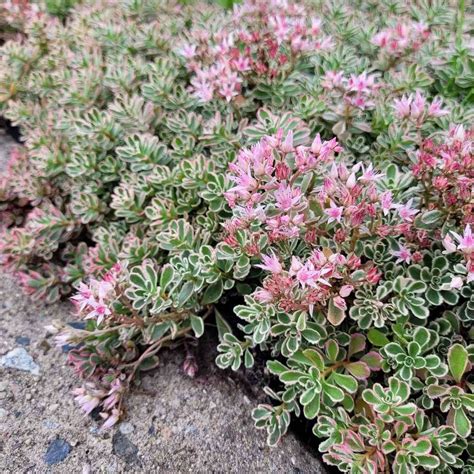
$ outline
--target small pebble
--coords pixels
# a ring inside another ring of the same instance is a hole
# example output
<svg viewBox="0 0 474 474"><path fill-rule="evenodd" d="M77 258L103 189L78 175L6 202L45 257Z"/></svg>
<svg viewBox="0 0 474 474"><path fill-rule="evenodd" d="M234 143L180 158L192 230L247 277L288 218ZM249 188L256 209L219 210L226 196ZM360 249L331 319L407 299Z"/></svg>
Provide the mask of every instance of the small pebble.
<svg viewBox="0 0 474 474"><path fill-rule="evenodd" d="M63 439L58 438L51 442L44 456L44 460L46 464L51 465L58 464L65 460L71 451L71 447L69 443Z"/></svg>
<svg viewBox="0 0 474 474"><path fill-rule="evenodd" d="M2 357L0 359L0 365L3 365L4 367L11 368L32 373L34 375L39 375L40 369L38 365L34 361L30 354L23 348L15 348Z"/></svg>
<svg viewBox="0 0 474 474"><path fill-rule="evenodd" d="M129 434L133 432L134 431L134 427L131 423L127 422L123 422L119 424L119 429L122 434Z"/></svg>
<svg viewBox="0 0 474 474"><path fill-rule="evenodd" d="M29 346L31 341L30 342L30 338L25 336L18 336L15 338L15 342L20 345L23 346Z"/></svg>
<svg viewBox="0 0 474 474"><path fill-rule="evenodd" d="M5 409L1 408L0 409L0 419L1 419L5 418L8 414L8 413Z"/></svg>

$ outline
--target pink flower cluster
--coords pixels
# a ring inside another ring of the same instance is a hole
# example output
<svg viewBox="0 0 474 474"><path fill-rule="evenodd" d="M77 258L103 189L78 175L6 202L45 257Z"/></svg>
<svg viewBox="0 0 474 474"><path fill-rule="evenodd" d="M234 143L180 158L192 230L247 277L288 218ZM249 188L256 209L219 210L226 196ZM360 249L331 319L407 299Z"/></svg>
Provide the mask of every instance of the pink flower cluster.
<svg viewBox="0 0 474 474"><path fill-rule="evenodd" d="M100 412L100 416L105 420L101 428L103 430L108 429L115 425L120 418L122 413L119 407L122 397L125 391L124 383L119 378L114 378L112 382L99 386L93 382L88 382L82 387L77 388L72 391L75 396L75 400L87 416L89 414L98 407L101 407L103 411Z"/></svg>
<svg viewBox="0 0 474 474"><path fill-rule="evenodd" d="M303 53L326 49L332 44L329 38L321 38L320 20L316 18L309 19L303 6L279 0L257 0L245 2L234 9L231 28L224 27L215 34L199 29L193 30L191 42L182 46L179 52L187 60L187 68L195 75L191 81L193 94L202 101L207 102L216 97L222 97L229 102L241 94L243 85L252 77L274 78L280 74Z"/></svg>
<svg viewBox="0 0 474 474"><path fill-rule="evenodd" d="M425 97L418 91L415 95L411 94L395 100L393 106L396 116L401 119L408 119L415 123L419 126L424 123L427 119L440 117L449 114L448 110L442 108L442 101L438 98L434 99L431 103L428 103Z"/></svg>
<svg viewBox="0 0 474 474"><path fill-rule="evenodd" d="M78 289L78 293L70 298L78 308L79 312L84 314L84 319L96 319L98 326L108 317L112 314L111 304L116 296L116 288L117 278L121 270L120 264L115 264L111 271L104 276L102 280L97 280L92 277L87 285L81 282Z"/></svg>
<svg viewBox="0 0 474 474"><path fill-rule="evenodd" d="M372 43L380 48L381 52L385 55L391 57L401 57L416 51L426 42L430 35L430 31L425 24L419 22L417 23L411 23L407 24L399 23L394 27L385 29L376 34L372 39Z"/></svg>
<svg viewBox="0 0 474 474"><path fill-rule="evenodd" d="M474 224L473 210L474 204L474 159L473 148L474 128L466 130L460 125L451 128L445 138L443 143L437 144L431 139L425 140L416 155L416 163L412 166L412 171L417 180L421 182L426 191L426 197L429 201L425 204L428 208L447 209L461 220L461 224Z"/></svg>
<svg viewBox="0 0 474 474"><path fill-rule="evenodd" d="M315 241L316 235L323 235L331 229L337 242L345 242L357 229L362 233L376 235L380 233L388 235L392 230L398 234L409 232L414 218L418 212L411 200L404 204L394 203L390 191L380 192L376 185L383 175L375 171L371 164L358 163L349 167L342 161L335 161L335 154L343 150L335 139L323 142L318 134L310 146L294 146L292 131L288 132L284 139L281 129L274 137L266 137L250 149L242 149L235 162L231 164L229 177L235 185L224 194L229 204L234 210L234 217L226 223L226 241L231 245L236 245L234 234L239 229L249 228L251 222L259 222L264 228L270 243L297 237L304 237L307 242ZM382 225L382 218L393 211L404 221L393 228ZM314 183L311 187L302 191L302 180ZM258 249L249 249L249 253L258 254ZM310 180L311 172L315 177Z"/></svg>
<svg viewBox="0 0 474 474"><path fill-rule="evenodd" d="M347 308L345 299L353 292L354 288L362 284L377 284L382 274L369 262L364 265L366 278L355 281L350 277L354 271L362 268L361 260L354 254L348 256L328 250L315 249L305 261L293 255L288 271L284 269L283 265L275 254L261 256L263 263L255 266L271 273L263 282L263 287L257 290L253 295L258 302L275 304L286 312L292 312L298 310L304 310L312 313L315 308L325 306L330 298L336 307L343 311Z"/></svg>
<svg viewBox="0 0 474 474"><path fill-rule="evenodd" d="M8 23L15 24L22 23L28 20L38 18L41 16L41 13L38 5L30 0L5 0L0 7L0 14L3 8L6 12L6 18Z"/></svg>
<svg viewBox="0 0 474 474"><path fill-rule="evenodd" d="M323 78L321 85L326 91L330 91L336 94L337 104L339 108L346 106L350 106L362 110L366 110L374 108L375 104L373 98L380 85L376 83L376 76L373 74L368 74L364 72L358 75L352 74L348 77L341 71L328 71Z"/></svg>

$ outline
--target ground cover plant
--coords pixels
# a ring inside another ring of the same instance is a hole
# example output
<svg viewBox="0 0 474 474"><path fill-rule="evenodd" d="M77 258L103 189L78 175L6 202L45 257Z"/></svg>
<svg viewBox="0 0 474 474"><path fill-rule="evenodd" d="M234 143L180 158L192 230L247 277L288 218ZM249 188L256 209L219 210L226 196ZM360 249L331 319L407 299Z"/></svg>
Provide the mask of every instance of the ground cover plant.
<svg viewBox="0 0 474 474"><path fill-rule="evenodd" d="M157 368L162 348L178 348L185 353L183 369L192 377L199 368L189 349L209 325L216 325L220 336L216 364L223 369L251 368L255 355L266 360L273 382L265 390L269 400L252 411L256 426L267 431L269 445L277 445L294 416L308 419L325 462L347 473L473 472L472 458L474 261L473 58L469 42L469 16L462 1L455 9L444 2L368 2L248 0L227 10L213 3L178 3L156 0L87 0L80 2L6 2L1 13L16 36L0 48L0 113L20 129L25 144L13 152L6 171L0 177L0 262L19 279L28 294L52 302L70 295L85 326L56 325L56 343L68 347L68 361L80 379L74 395L85 413L99 412L105 430L125 415L126 395L141 372Z"/></svg>

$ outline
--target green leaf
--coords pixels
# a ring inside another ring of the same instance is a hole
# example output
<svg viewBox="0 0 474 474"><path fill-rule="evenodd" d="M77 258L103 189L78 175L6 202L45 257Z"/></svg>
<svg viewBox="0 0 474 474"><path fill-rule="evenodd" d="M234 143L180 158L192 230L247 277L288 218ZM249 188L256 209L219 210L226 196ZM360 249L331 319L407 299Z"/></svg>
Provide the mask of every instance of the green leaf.
<svg viewBox="0 0 474 474"><path fill-rule="evenodd" d="M333 373L333 379L337 385L338 385L345 390L350 393L354 393L357 391L358 385L357 381L351 376L337 373Z"/></svg>
<svg viewBox="0 0 474 474"><path fill-rule="evenodd" d="M202 300L202 304L204 305L213 303L219 300L223 292L223 284L222 279L218 279L216 282L208 286L204 293Z"/></svg>
<svg viewBox="0 0 474 474"><path fill-rule="evenodd" d="M311 402L304 406L304 416L308 419L310 420L315 418L319 412L320 408L320 394L318 393L312 400Z"/></svg>
<svg viewBox="0 0 474 474"><path fill-rule="evenodd" d="M164 322L153 325L150 331L150 337L151 341L156 341L163 337L169 329L170 327L170 323L168 322Z"/></svg>
<svg viewBox="0 0 474 474"><path fill-rule="evenodd" d="M178 304L179 306L183 306L189 299L192 295L194 287L194 286L193 282L186 282L181 289L181 290L178 296Z"/></svg>
<svg viewBox="0 0 474 474"><path fill-rule="evenodd" d="M138 368L141 371L146 371L151 370L155 368L159 365L159 360L158 356L154 355L147 358L141 362Z"/></svg>
<svg viewBox="0 0 474 474"><path fill-rule="evenodd" d="M194 315L193 314L190 318L191 326L197 338L201 337L204 332L204 322L202 318L198 316Z"/></svg>
<svg viewBox="0 0 474 474"><path fill-rule="evenodd" d="M231 327L230 326L221 314L215 307L214 311L219 340L223 342L224 335L227 333L232 333Z"/></svg>
<svg viewBox="0 0 474 474"><path fill-rule="evenodd" d="M271 374L278 375L288 370L286 366L281 363L281 362L273 360L274 361L267 361L267 367Z"/></svg>
<svg viewBox="0 0 474 474"><path fill-rule="evenodd" d="M460 437L466 438L470 435L471 431L471 423L468 417L462 408L454 409L453 425L456 432Z"/></svg>
<svg viewBox="0 0 474 474"><path fill-rule="evenodd" d="M163 267L162 270L160 278L160 283L161 291L165 292L167 288L172 281L174 276L174 270L172 266L168 264Z"/></svg>
<svg viewBox="0 0 474 474"><path fill-rule="evenodd" d="M451 374L456 382L460 382L466 370L468 362L468 353L466 349L460 344L455 344L449 349L448 356L448 363Z"/></svg>
<svg viewBox="0 0 474 474"><path fill-rule="evenodd" d="M370 329L367 335L369 342L376 347L382 347L390 343L389 339L385 336L386 335L377 329L373 328L371 329Z"/></svg>

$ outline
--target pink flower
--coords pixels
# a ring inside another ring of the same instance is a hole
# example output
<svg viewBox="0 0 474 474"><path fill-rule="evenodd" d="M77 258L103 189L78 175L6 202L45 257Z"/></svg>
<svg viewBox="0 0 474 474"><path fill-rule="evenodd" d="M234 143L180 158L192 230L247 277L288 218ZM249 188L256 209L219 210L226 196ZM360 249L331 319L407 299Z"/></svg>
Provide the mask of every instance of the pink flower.
<svg viewBox="0 0 474 474"><path fill-rule="evenodd" d="M96 318L97 320L97 324L99 325L105 318L111 314L111 310L102 302L95 302L91 305L93 310L89 312L85 317L85 319L92 319Z"/></svg>
<svg viewBox="0 0 474 474"><path fill-rule="evenodd" d="M285 153L289 153L293 151L294 151L293 140L293 132L294 131L290 130L287 135L284 142L281 145L281 150Z"/></svg>
<svg viewBox="0 0 474 474"><path fill-rule="evenodd" d="M297 188L292 188L282 183L276 192L274 193L276 201L276 206L280 209L284 211L288 211L295 207L300 201L302 196L301 191Z"/></svg>
<svg viewBox="0 0 474 474"><path fill-rule="evenodd" d="M458 276L454 276L449 284L449 289L458 289L462 288L463 284L464 284L462 278Z"/></svg>
<svg viewBox="0 0 474 474"><path fill-rule="evenodd" d="M344 311L347 309L347 305L345 300L341 296L337 296L333 298L333 302L336 307Z"/></svg>
<svg viewBox="0 0 474 474"><path fill-rule="evenodd" d="M445 110L446 109L441 109L442 101L440 98L436 98L430 105L428 109L428 116L435 117L440 117L449 114L449 111Z"/></svg>
<svg viewBox="0 0 474 474"><path fill-rule="evenodd" d="M196 49L197 49L196 45L185 44L182 48L178 51L184 58L189 59L193 58L196 54Z"/></svg>
<svg viewBox="0 0 474 474"><path fill-rule="evenodd" d="M386 191L380 195L380 201L382 208L383 214L386 216L392 207L392 194L390 191Z"/></svg>
<svg viewBox="0 0 474 474"><path fill-rule="evenodd" d="M461 251L465 254L469 255L474 252L474 237L470 226L469 224L465 227L463 236L460 235L454 232L451 232L454 236L458 243L457 249Z"/></svg>
<svg viewBox="0 0 474 474"><path fill-rule="evenodd" d="M399 250L397 251L392 251L392 255L398 258L396 262L397 263L399 263L404 262L408 264L411 262L412 256L411 252L406 246L399 244Z"/></svg>
<svg viewBox="0 0 474 474"><path fill-rule="evenodd" d="M72 393L75 395L75 401L79 404L81 409L88 415L98 406L101 400L100 396L94 396L87 392L85 388L75 388Z"/></svg>
<svg viewBox="0 0 474 474"><path fill-rule="evenodd" d="M336 206L336 205L331 199L330 204L330 208L324 210L325 214L329 216L328 223L330 223L334 221L336 221L340 224L343 213L344 208Z"/></svg>
<svg viewBox="0 0 474 474"><path fill-rule="evenodd" d="M273 296L271 292L267 290L260 288L253 293L253 295L256 300L261 303L271 303L273 300Z"/></svg>
<svg viewBox="0 0 474 474"><path fill-rule="evenodd" d="M309 260L305 265L300 268L296 274L296 278L303 288L307 285L312 287L316 287L317 285L316 283L320 275L320 272L315 270L313 265Z"/></svg>
<svg viewBox="0 0 474 474"><path fill-rule="evenodd" d="M384 176L384 173L377 173L373 168L372 162L363 172L362 176L361 176L357 179L364 183L374 182L377 181Z"/></svg>
<svg viewBox="0 0 474 474"><path fill-rule="evenodd" d="M417 214L419 212L418 210L411 207L413 202L413 198L411 198L405 205L401 205L399 204L395 206L400 216L404 221L408 222L412 222L413 220L413 216Z"/></svg>
<svg viewBox="0 0 474 474"><path fill-rule="evenodd" d="M417 91L414 99L411 106L411 114L410 114L413 119L417 119L418 118L423 114L426 102L426 100L419 91Z"/></svg>
<svg viewBox="0 0 474 474"><path fill-rule="evenodd" d="M259 268L260 268L266 271L268 271L274 274L278 274L282 272L283 268L275 254L271 254L273 255L262 255L263 264L259 264L255 266Z"/></svg>
<svg viewBox="0 0 474 474"><path fill-rule="evenodd" d="M121 415L120 411L117 409L113 409L111 413L112 414L103 413L99 414L106 420L103 424L101 428L103 430L109 429L113 427L119 420Z"/></svg>
<svg viewBox="0 0 474 474"><path fill-rule="evenodd" d="M410 106L413 100L411 96L406 97L404 96L400 99L395 99L394 103L394 107L396 115L400 118L406 118L410 116Z"/></svg>
<svg viewBox="0 0 474 474"><path fill-rule="evenodd" d="M354 288L352 285L346 285L342 286L339 292L339 295L344 298L350 295Z"/></svg>
<svg viewBox="0 0 474 474"><path fill-rule="evenodd" d="M448 234L447 233L443 240L443 246L444 246L446 250L442 252L445 254L449 254L455 252L457 249L456 245L453 240L452 237Z"/></svg>

